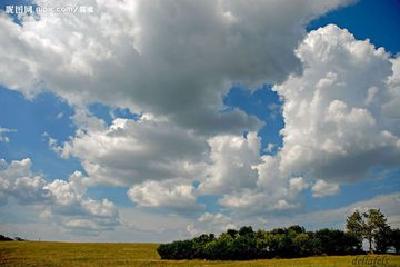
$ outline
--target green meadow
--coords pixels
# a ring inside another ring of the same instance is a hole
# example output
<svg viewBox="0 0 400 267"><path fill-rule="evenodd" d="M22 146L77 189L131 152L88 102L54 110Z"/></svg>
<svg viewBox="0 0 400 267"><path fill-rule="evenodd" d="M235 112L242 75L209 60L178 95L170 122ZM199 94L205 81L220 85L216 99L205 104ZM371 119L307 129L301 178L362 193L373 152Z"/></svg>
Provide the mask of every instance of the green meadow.
<svg viewBox="0 0 400 267"><path fill-rule="evenodd" d="M367 263L354 265L356 256L336 256L314 257L291 259L274 259L243 261L218 261L196 260L161 260L157 253L158 244L94 243L74 243L52 242L28 241L6 241L0 243L0 266L61 266L65 267L80 266L144 266L243 266L284 267L288 266L299 267L320 267L371 266L385 266L400 267L400 256L384 256L386 257L383 263L373 265ZM379 256L369 256L370 260Z"/></svg>

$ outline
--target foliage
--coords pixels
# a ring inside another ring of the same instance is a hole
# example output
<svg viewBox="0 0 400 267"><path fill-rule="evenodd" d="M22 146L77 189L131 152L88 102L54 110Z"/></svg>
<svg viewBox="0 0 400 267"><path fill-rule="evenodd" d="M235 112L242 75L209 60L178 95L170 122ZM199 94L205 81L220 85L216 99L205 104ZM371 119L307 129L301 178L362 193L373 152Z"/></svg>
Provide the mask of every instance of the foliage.
<svg viewBox="0 0 400 267"><path fill-rule="evenodd" d="M347 223L346 227L349 233L351 233L355 236L359 237L359 238L361 242L364 235L364 225L362 217L359 211L357 210L355 211L354 211L352 215L350 215L347 219Z"/></svg>
<svg viewBox="0 0 400 267"><path fill-rule="evenodd" d="M398 228L397 228L390 231L390 246L393 246L396 251L396 254L400 254L400 229Z"/></svg>
<svg viewBox="0 0 400 267"><path fill-rule="evenodd" d="M13 239L9 237L5 236L4 236L0 234L0 241L12 241Z"/></svg>
<svg viewBox="0 0 400 267"><path fill-rule="evenodd" d="M261 229L255 232L248 226L244 226L238 230L232 229L228 229L226 233L222 233L218 238L202 235L189 240L175 241L169 244L163 244L159 246L158 253L162 259L190 259L233 260L243 260L269 258L286 258L305 257L315 255L342 255L355 254L361 252L361 243L359 239L352 234L346 233L340 230L322 229L315 232L307 231L302 227L297 225L286 228L276 228L269 231Z"/></svg>
<svg viewBox="0 0 400 267"><path fill-rule="evenodd" d="M346 227L349 233L357 237L361 242L364 238L368 240L369 246L369 252L372 253L373 251L373 245L375 245L377 251L381 253L385 253L387 251L388 247L392 246L393 240L391 237L391 230L387 223L387 219L379 209L370 209L362 214L357 210L352 213L347 219L347 225Z"/></svg>

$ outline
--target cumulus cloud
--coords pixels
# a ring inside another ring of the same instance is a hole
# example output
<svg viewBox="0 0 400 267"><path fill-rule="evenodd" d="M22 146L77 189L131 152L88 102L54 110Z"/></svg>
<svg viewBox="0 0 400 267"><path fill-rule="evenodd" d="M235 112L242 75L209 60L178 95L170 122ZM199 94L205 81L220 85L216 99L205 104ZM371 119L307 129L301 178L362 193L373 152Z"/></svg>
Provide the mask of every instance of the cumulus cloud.
<svg viewBox="0 0 400 267"><path fill-rule="evenodd" d="M11 197L17 201L20 205L35 205L44 208L39 217L43 219L52 218L57 221L63 226L74 230L75 228L84 229L90 232L95 233L102 230L111 229L119 224L118 213L117 209L111 201L107 199L97 200L92 199L86 195L87 186L86 185L87 177L84 177L78 170L69 177L68 181L64 180L56 179L50 182L39 175L36 176L32 174L31 167L32 163L30 158L19 160L13 160L9 165L5 160L1 159L0 178L0 199L4 203Z"/></svg>
<svg viewBox="0 0 400 267"><path fill-rule="evenodd" d="M3 128L0 127L0 142L3 142L8 143L10 140L8 136L7 137L7 133L11 132L15 132L17 130L13 129Z"/></svg>
<svg viewBox="0 0 400 267"><path fill-rule="evenodd" d="M199 195L221 195L219 202L224 208L241 210L247 212L283 211L292 209L298 206L295 200L297 195L309 186L302 177L282 176L279 169L279 162L276 157L268 156L260 157L260 139L255 132L249 132L246 136L222 135L207 139L195 135L190 131L172 125L168 120L155 118L147 114L136 121L128 119L116 119L108 126L95 123L88 123L84 130L79 130L76 136L59 147L52 148L63 157L78 156L88 176L88 185L105 184L119 186L129 186L128 197L140 207L165 208L181 213L197 213L201 208L196 200ZM197 180L201 182L196 189L192 183Z"/></svg>
<svg viewBox="0 0 400 267"><path fill-rule="evenodd" d="M256 187L257 179L257 171L253 167L259 160L260 141L256 132L249 132L248 137L232 136L217 136L207 140L211 150L210 153L211 165L207 174L207 178L200 184L200 190L209 194L218 194L230 192L244 188L252 188Z"/></svg>
<svg viewBox="0 0 400 267"><path fill-rule="evenodd" d="M339 192L340 188L338 184L327 183L326 181L322 180L318 180L311 188L313 193L312 194L313 197L320 197L331 196L336 194Z"/></svg>
<svg viewBox="0 0 400 267"><path fill-rule="evenodd" d="M283 176L279 170L279 158L271 156L259 156L259 137L254 133L250 132L247 138L239 137L223 138L224 142L215 142L217 139L212 140L211 144L218 145L220 153L218 153L217 161L212 162L209 168L210 174L200 185L200 191L204 194L215 194L222 195L218 202L223 207L233 212L239 212L243 214L257 214L288 211L299 206L296 199L298 194L309 187L303 177L297 177ZM211 146L211 159L213 154L213 146Z"/></svg>
<svg viewBox="0 0 400 267"><path fill-rule="evenodd" d="M142 183L142 184L131 187L128 192L129 198L140 206L145 207L160 208L158 207L168 208L180 212L187 212L189 209L192 214L197 210L201 209L200 205L196 202L197 195L193 186L185 181L166 180L164 181L154 181L150 180Z"/></svg>
<svg viewBox="0 0 400 267"><path fill-rule="evenodd" d="M393 101L397 101L399 92L398 71L399 58L392 60L383 48L376 48L367 41L356 40L351 33L334 25L329 26L310 32L295 52L304 66L302 75L291 75L288 80L274 88L283 99L283 115L285 126L281 132L283 136L283 146L280 152L280 168L283 173L300 173L309 177L322 179L328 182L352 181L365 177L372 167L390 167L399 164L400 148L398 118L391 116L398 111L400 106L393 107ZM324 187L324 181L317 182L316 188Z"/></svg>
<svg viewBox="0 0 400 267"><path fill-rule="evenodd" d="M399 130L394 101L399 97L399 59L393 59L382 49L376 49L367 41L357 41L350 33L335 26L330 25L309 33L296 50L296 55L304 68L302 74L293 74L285 81L274 87L283 100L283 117L286 124L282 130L283 146L276 156L260 156L260 138L251 130L246 137L230 134L221 134L210 137L199 135L195 130L180 126L167 112L162 116L146 113L137 120L117 118L108 126L100 120L87 115L83 109L78 109L74 118L80 128L75 136L60 146L53 141L49 145L63 157L76 157L80 159L92 185L100 183L130 187L129 197L140 206L182 208L180 201L188 207L195 207L198 194L220 194L219 205L230 210L256 213L286 211L302 206L296 197L313 183L309 180L319 180L311 187L314 197L322 197L337 194L341 182L363 178L373 166L396 166L399 156ZM193 180L200 180L199 190L192 187ZM151 191L151 187L158 189Z"/></svg>
<svg viewBox="0 0 400 267"><path fill-rule="evenodd" d="M5 203L7 202L8 196L12 196L16 198L21 204L34 203L48 200L49 192L43 187L46 185L46 181L40 176L33 176L30 170L31 166L31 162L29 158L18 161L12 161L9 165L4 159L0 159L1 166L0 171L0 194L2 202Z"/></svg>
<svg viewBox="0 0 400 267"><path fill-rule="evenodd" d="M220 112L223 107L222 98L232 81L250 82L256 84L260 81L280 82L284 80L291 71L300 71L300 61L292 52L305 33L304 25L312 19L328 11L351 2L347 0L323 2L315 0L287 1L272 0L268 1L191 1L187 2L165 1L100 1L88 0L83 3L94 8L94 13L78 16L74 14L41 14L40 19L26 16L21 17L21 27L3 13L0 14L0 34L4 37L0 43L0 70L2 74L0 83L9 88L19 90L29 97L44 89L52 91L76 105L99 101L112 106L129 107L132 111L145 112L166 116L179 125L206 134L224 132L240 134L243 129L257 130L261 125L259 120L239 110ZM63 1L52 1L51 6L63 6ZM38 5L49 6L48 1L38 1Z"/></svg>
<svg viewBox="0 0 400 267"><path fill-rule="evenodd" d="M285 213L301 206L296 198L299 192L293 195L287 186L283 185L284 186L275 188L277 193L270 195L268 191L257 188L253 190L247 189L241 190L230 194L226 194L219 200L219 204L223 207L228 208L232 213L237 212L245 216L249 215L276 214Z"/></svg>
<svg viewBox="0 0 400 267"><path fill-rule="evenodd" d="M188 225L186 229L191 236L195 236L204 233L214 233L218 234L229 229L234 229L238 227L233 224L232 218L221 213L216 213L214 214L209 212L205 212L195 221Z"/></svg>
<svg viewBox="0 0 400 267"><path fill-rule="evenodd" d="M148 113L136 120L115 118L109 126L100 123L95 117L78 116L81 121L85 121L83 130L78 130L77 135L59 147L50 142L51 147L63 157L76 157L80 159L87 174L89 185L104 184L118 186L129 186L128 197L140 207L166 208L182 214L196 213L201 209L196 200L199 195L221 195L220 204L226 208L263 211L268 210L287 210L297 207L292 202L298 194L307 187L302 177L284 177L280 175L276 159L271 157L260 158L260 139L255 132L250 132L245 136L223 135L212 137L208 139L196 135L191 131L175 126L165 118L158 119ZM200 181L198 189L193 186L194 181ZM260 207L260 203L267 204Z"/></svg>
<svg viewBox="0 0 400 267"><path fill-rule="evenodd" d="M224 194L222 204L229 206L248 202L246 195L253 195L265 200L265 194L274 209L288 209L294 207L288 200L303 189L288 177L282 178L278 169L275 176L261 166L268 159L259 157L260 141L254 132L261 127L260 121L240 110L224 111L222 100L233 81L240 81L251 86L267 81L274 83L283 82L291 72L300 73L302 60L292 52L304 36L306 23L328 11L352 2L347 0L323 2L315 0L287 1L226 1L179 2L169 1L88 1L84 4L94 8L94 13L78 16L71 14L42 14L39 18L21 17L21 27L4 14L0 14L0 33L5 37L0 43L0 58L2 75L0 83L11 89L20 90L29 98L43 90L49 90L66 99L75 107L74 121L79 128L75 136L61 145L49 136L49 146L64 158L73 157L80 159L90 185L101 184L131 187L129 194L134 201L143 206L176 205L178 197L193 203L191 183L195 180L201 180L199 191L203 194ZM109 127L98 119L88 116L85 106L95 100L114 107L127 107L139 113L152 114L137 120L115 119ZM158 188L160 200L156 200L148 189L149 185ZM246 138L240 137L244 130L251 130ZM52 5L56 6L63 1L53 1ZM24 79L20 79L20 73L24 73ZM60 190L66 186L59 183Z"/></svg>
<svg viewBox="0 0 400 267"><path fill-rule="evenodd" d="M347 31L330 24L329 26L309 33L300 45L296 52L304 67L302 75L293 74L283 84L273 87L283 99L283 116L285 125L281 132L283 136L283 146L275 156L263 156L258 159L257 152L253 155L255 159L248 164L248 169L255 172L253 180L257 182L253 188L237 187L221 197L218 203L233 213L248 214L281 214L301 207L302 203L299 198L299 193L311 186L312 196L317 198L335 195L339 192L341 183L349 182L366 177L373 167L395 167L399 162L400 149L399 142L398 118L388 115L394 113L392 109L390 113L384 107L398 98L399 82L399 59L391 59L383 49L376 49L367 41L358 41ZM225 184L229 185L229 181L246 181L247 176L235 170L226 180ZM227 160L226 167L232 162L226 154L236 155L231 152L222 154ZM206 182L216 177L212 175Z"/></svg>
<svg viewBox="0 0 400 267"><path fill-rule="evenodd" d="M223 207L248 213L273 212L289 210L302 206L297 197L300 192L310 187L313 180L318 180L311 186L312 196L317 197L333 196L339 192L340 184L367 177L370 171L376 167L394 167L399 164L400 148L398 118L394 115L400 107L392 104L399 96L399 58L392 59L382 48L376 48L368 42L356 40L350 32L333 25L310 32L295 51L304 68L302 74L293 74L283 83L273 87L283 99L283 116L285 125L281 132L283 137L283 145L276 156L258 156L258 152L247 154L238 149L223 151L221 144L230 144L227 140L231 140L231 144L242 144L233 147L249 146L244 138L236 137L224 138L216 137L209 142L214 159L211 170L233 170L224 176L215 171L204 181L200 188L221 188L221 184L227 188L219 202ZM252 151L258 151L260 145L253 141ZM224 161L217 157L218 146L222 151L219 155Z"/></svg>
<svg viewBox="0 0 400 267"><path fill-rule="evenodd" d="M309 186L302 177L295 177L283 176L279 169L279 158L271 156L264 156L260 157L260 139L255 132L249 132L246 137L228 136L218 136L208 140L211 150L210 154L211 162L209 166L208 176L201 183L199 189L202 194L212 194L223 195L219 200L219 204L225 208L246 213L260 213L290 210L298 206L295 202L296 196Z"/></svg>
<svg viewBox="0 0 400 267"><path fill-rule="evenodd" d="M82 130L78 130L76 136L59 147L54 148L63 157L78 157L81 161L82 165L93 183L123 186L129 186L140 183L146 180L161 180L181 178L191 179L200 174L208 147L205 139L196 135L191 131L178 127L165 120L155 119L148 115L142 117L138 121L118 118L113 120L111 126L105 126L101 124L89 125Z"/></svg>

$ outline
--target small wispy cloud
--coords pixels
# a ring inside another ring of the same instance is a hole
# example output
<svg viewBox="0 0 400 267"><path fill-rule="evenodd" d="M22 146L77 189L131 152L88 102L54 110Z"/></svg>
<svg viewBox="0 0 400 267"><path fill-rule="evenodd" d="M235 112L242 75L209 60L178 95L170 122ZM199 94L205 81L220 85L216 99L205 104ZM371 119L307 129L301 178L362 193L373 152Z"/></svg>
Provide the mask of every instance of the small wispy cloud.
<svg viewBox="0 0 400 267"><path fill-rule="evenodd" d="M1 128L0 126L0 142L4 142L8 143L10 140L8 136L7 137L7 133L14 132L18 131L15 129Z"/></svg>

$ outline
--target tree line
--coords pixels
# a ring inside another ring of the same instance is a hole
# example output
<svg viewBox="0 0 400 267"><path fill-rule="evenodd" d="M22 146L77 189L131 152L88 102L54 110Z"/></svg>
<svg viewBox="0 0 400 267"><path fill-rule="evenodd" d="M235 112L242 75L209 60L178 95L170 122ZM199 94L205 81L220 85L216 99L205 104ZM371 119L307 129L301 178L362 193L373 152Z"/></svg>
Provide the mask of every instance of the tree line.
<svg viewBox="0 0 400 267"><path fill-rule="evenodd" d="M203 234L192 239L184 240L178 240L168 244L163 244L158 247L158 253L162 259L194 259L227 260L238 260L272 258L285 258L304 257L318 255L354 255L363 253L362 246L362 239L367 239L370 245L370 253L374 247L377 252L383 253L387 251L389 247L393 247L398 254L400 250L399 241L399 229L392 230L387 224L386 219L380 211L376 209L372 209L363 213L356 211L347 218L347 224L346 231L326 228L315 231L308 231L303 227L297 225L269 230L260 229L255 231L249 226L242 227L238 230L234 229L230 229L218 236L211 234Z"/></svg>
<svg viewBox="0 0 400 267"><path fill-rule="evenodd" d="M25 239L19 237L15 237L14 239L10 237L6 236L0 234L0 241L15 241L13 240L18 241L24 241Z"/></svg>

